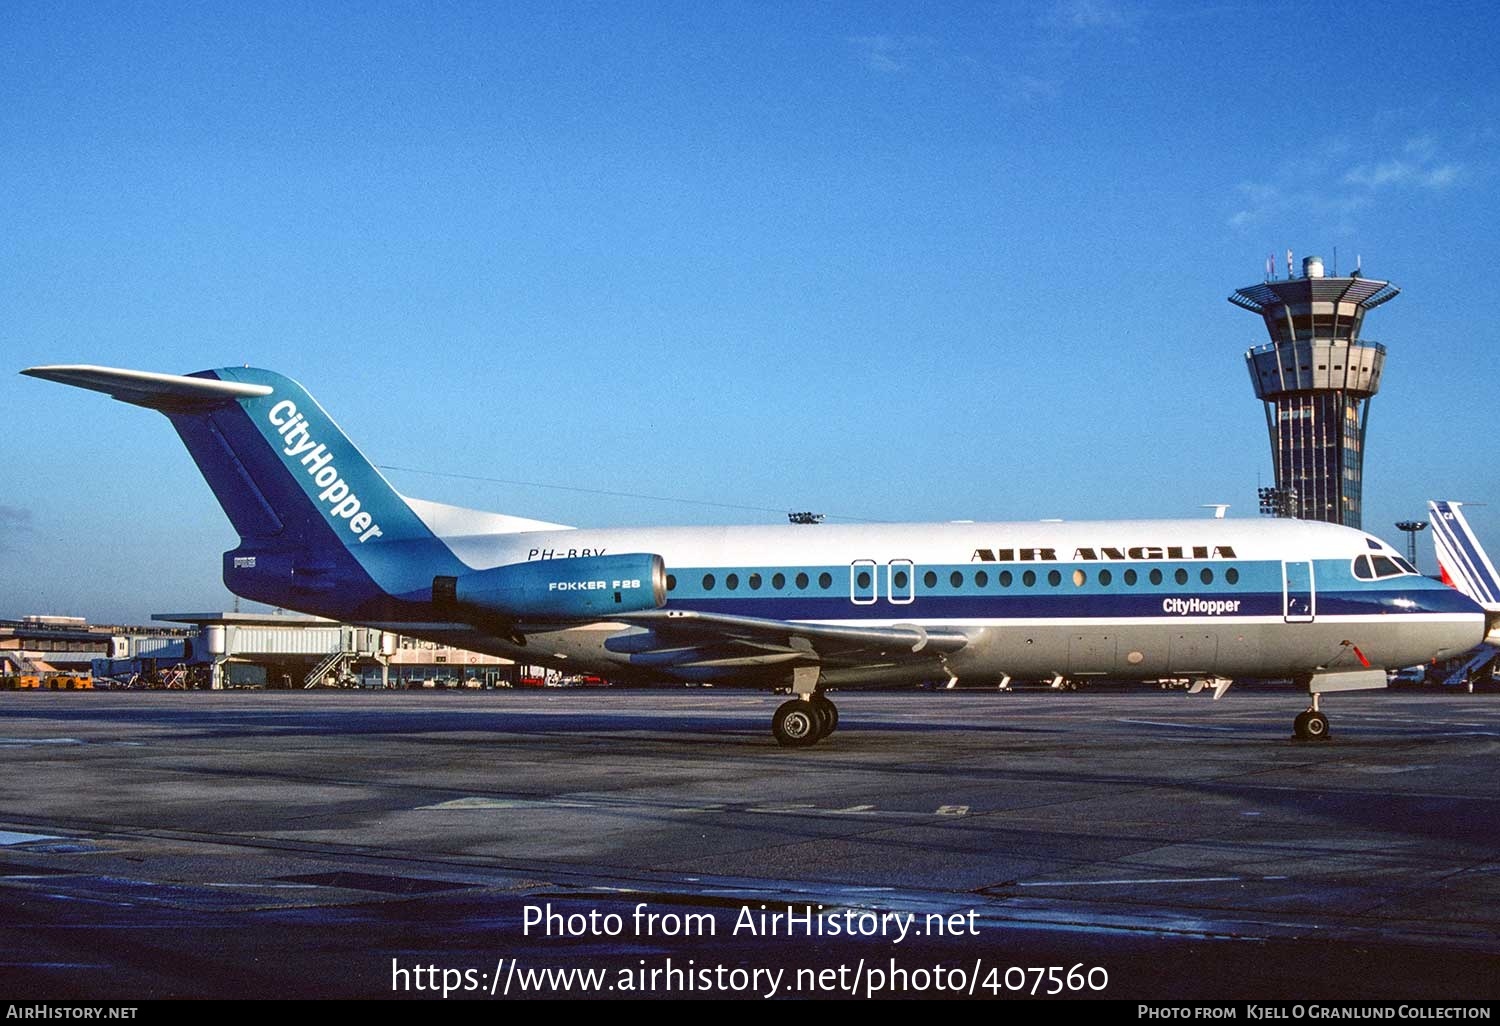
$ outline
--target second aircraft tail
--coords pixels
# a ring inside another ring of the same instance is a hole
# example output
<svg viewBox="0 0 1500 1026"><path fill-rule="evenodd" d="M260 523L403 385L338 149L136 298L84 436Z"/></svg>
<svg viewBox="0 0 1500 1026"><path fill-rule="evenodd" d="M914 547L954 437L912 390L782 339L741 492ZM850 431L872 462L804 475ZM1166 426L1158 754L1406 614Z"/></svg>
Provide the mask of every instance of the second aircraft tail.
<svg viewBox="0 0 1500 1026"><path fill-rule="evenodd" d="M1434 500L1429 502L1435 551L1444 582L1454 587L1492 613L1500 612L1500 578L1489 556L1475 535L1461 510L1463 503L1449 500Z"/></svg>

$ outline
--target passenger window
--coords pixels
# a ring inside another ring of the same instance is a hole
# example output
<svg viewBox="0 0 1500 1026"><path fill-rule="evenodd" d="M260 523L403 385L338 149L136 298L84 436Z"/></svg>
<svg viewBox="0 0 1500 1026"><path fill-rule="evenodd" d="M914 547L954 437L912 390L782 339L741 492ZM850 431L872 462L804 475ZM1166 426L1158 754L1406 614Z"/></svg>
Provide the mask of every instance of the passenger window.
<svg viewBox="0 0 1500 1026"><path fill-rule="evenodd" d="M728 590L736 590L739 584L739 579L736 574L730 573L726 578L725 583Z"/></svg>
<svg viewBox="0 0 1500 1026"><path fill-rule="evenodd" d="M923 580L924 586L930 589L935 588L937 581L937 574L933 571L927 571L924 575Z"/></svg>
<svg viewBox="0 0 1500 1026"><path fill-rule="evenodd" d="M826 572L820 574L818 579L820 587L825 590L832 586L832 578L830 574Z"/></svg>
<svg viewBox="0 0 1500 1026"><path fill-rule="evenodd" d="M786 580L785 575L779 572L773 575L772 582L773 588L779 590L784 588Z"/></svg>
<svg viewBox="0 0 1500 1026"><path fill-rule="evenodd" d="M669 592L675 590L677 583L675 575L669 574L667 576L667 587Z"/></svg>
<svg viewBox="0 0 1500 1026"><path fill-rule="evenodd" d="M1060 572L1056 570L1053 570L1048 573L1048 582L1050 586L1055 587L1059 585L1061 580L1061 576Z"/></svg>
<svg viewBox="0 0 1500 1026"><path fill-rule="evenodd" d="M808 587L809 581L808 575L804 572L800 572L796 575L795 582L797 589L805 589Z"/></svg>
<svg viewBox="0 0 1500 1026"><path fill-rule="evenodd" d="M866 571L862 571L857 575L856 582L859 589L869 589L871 581L870 574Z"/></svg>
<svg viewBox="0 0 1500 1026"><path fill-rule="evenodd" d="M893 582L895 589L900 590L906 589L908 585L908 574L904 571L897 571L893 577Z"/></svg>
<svg viewBox="0 0 1500 1026"><path fill-rule="evenodd" d="M975 585L982 588L988 585L988 574L984 571L976 571L974 578Z"/></svg>
<svg viewBox="0 0 1500 1026"><path fill-rule="evenodd" d="M950 583L953 588L957 589L962 587L963 583L963 574L959 571L953 571L950 576Z"/></svg>
<svg viewBox="0 0 1500 1026"><path fill-rule="evenodd" d="M1209 568L1204 568L1200 573L1200 579L1203 584L1208 585L1213 583L1214 578L1213 571Z"/></svg>
<svg viewBox="0 0 1500 1026"><path fill-rule="evenodd" d="M1112 573L1107 569L1101 569L1098 574L1098 583L1102 586L1109 586L1112 582Z"/></svg>
<svg viewBox="0 0 1500 1026"><path fill-rule="evenodd" d="M1137 583L1138 577L1137 572L1133 569L1127 569L1123 575L1123 581L1128 586L1133 586Z"/></svg>
<svg viewBox="0 0 1500 1026"><path fill-rule="evenodd" d="M1022 574L1022 584L1028 588L1034 586L1036 579L1036 575L1034 571L1028 570Z"/></svg>
<svg viewBox="0 0 1500 1026"><path fill-rule="evenodd" d="M1072 576L1072 582L1075 587L1081 587L1087 582L1087 574L1082 569L1074 569Z"/></svg>
<svg viewBox="0 0 1500 1026"><path fill-rule="evenodd" d="M762 585L762 576L758 573L752 573L748 579L748 584L751 590L759 590Z"/></svg>
<svg viewBox="0 0 1500 1026"><path fill-rule="evenodd" d="M1150 583L1154 585L1159 585L1162 583L1163 577L1162 573L1160 569L1152 569L1149 574Z"/></svg>
<svg viewBox="0 0 1500 1026"><path fill-rule="evenodd" d="M704 590L713 590L716 582L713 574L705 574L702 580L702 586Z"/></svg>
<svg viewBox="0 0 1500 1026"><path fill-rule="evenodd" d="M1233 585L1237 584L1239 579L1239 574L1236 568L1230 567L1225 572L1225 579L1228 584Z"/></svg>
<svg viewBox="0 0 1500 1026"><path fill-rule="evenodd" d="M1188 579L1188 572L1182 568L1178 568L1174 574L1174 580L1179 585L1183 585L1187 583Z"/></svg>
<svg viewBox="0 0 1500 1026"><path fill-rule="evenodd" d="M1010 571L1002 571L999 576L999 582L1002 588L1010 588L1013 582L1013 577Z"/></svg>

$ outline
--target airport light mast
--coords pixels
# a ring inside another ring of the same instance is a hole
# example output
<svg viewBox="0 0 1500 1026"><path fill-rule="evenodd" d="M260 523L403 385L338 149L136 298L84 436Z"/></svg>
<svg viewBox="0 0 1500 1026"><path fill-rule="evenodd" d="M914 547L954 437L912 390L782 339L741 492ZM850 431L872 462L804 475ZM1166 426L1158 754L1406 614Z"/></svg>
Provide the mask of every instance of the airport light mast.
<svg viewBox="0 0 1500 1026"><path fill-rule="evenodd" d="M1246 351L1245 358L1256 394L1264 404L1277 490L1292 497L1290 516L1361 527L1363 458L1370 400L1379 389L1385 346L1359 337L1365 313L1400 294L1390 282L1363 277L1357 268L1350 277L1326 276L1322 259L1313 255L1302 260L1302 275L1294 278L1292 254L1288 250L1286 279L1273 278L1273 261L1268 261L1266 281L1234 291L1228 301L1262 316L1271 341Z"/></svg>
<svg viewBox="0 0 1500 1026"><path fill-rule="evenodd" d="M1427 521L1402 521L1395 524L1396 528L1407 535L1407 548L1408 560L1413 566L1417 566L1416 541L1416 534L1429 526Z"/></svg>

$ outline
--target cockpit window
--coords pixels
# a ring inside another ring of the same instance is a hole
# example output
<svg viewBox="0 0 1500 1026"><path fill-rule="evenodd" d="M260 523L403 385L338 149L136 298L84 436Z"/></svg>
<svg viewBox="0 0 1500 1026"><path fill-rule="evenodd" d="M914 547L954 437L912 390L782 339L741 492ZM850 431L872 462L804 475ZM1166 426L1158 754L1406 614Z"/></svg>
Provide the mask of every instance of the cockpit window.
<svg viewBox="0 0 1500 1026"><path fill-rule="evenodd" d="M1381 580L1391 577L1419 573L1411 564L1402 558L1383 555L1365 555L1354 558L1353 567L1354 576L1361 580Z"/></svg>

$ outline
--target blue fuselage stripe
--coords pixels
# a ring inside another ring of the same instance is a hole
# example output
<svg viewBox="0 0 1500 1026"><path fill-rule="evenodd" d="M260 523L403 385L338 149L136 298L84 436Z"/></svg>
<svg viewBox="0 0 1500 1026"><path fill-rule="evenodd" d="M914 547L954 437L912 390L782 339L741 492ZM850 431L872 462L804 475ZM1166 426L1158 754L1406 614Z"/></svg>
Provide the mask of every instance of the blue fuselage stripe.
<svg viewBox="0 0 1500 1026"><path fill-rule="evenodd" d="M863 587L851 579L850 566L677 568L671 571L676 585L668 594L668 608L786 620L919 620L925 622L968 620L1088 619L1187 618L1279 617L1286 613L1281 562L1236 562L1237 582L1226 584L1223 563L1002 564L902 567L914 574L915 588L897 588L894 601L886 566L876 566L875 580ZM1454 590L1413 574L1367 582L1353 577L1349 560L1328 560L1315 563L1317 617L1473 612L1467 599ZM1205 584L1199 576L1204 568L1212 570L1213 580ZM1150 584L1151 570L1161 570L1161 584ZM794 585L799 573L807 575L807 587ZM1109 571L1110 583L1100 584L1099 570ZM1135 584L1124 584L1125 571L1134 571ZM953 573L961 574L961 585L950 584ZM825 573L831 583L824 589L818 579ZM1032 585L1024 584L1024 573L1034 573ZM976 584L977 572L985 573L985 585ZM1185 583L1175 580L1179 569L1187 574ZM1008 573L1008 584L1001 584L1000 573ZM929 572L935 576L935 585L926 584ZM1084 576L1075 585L1075 570ZM1056 570L1058 583L1049 583Z"/></svg>

